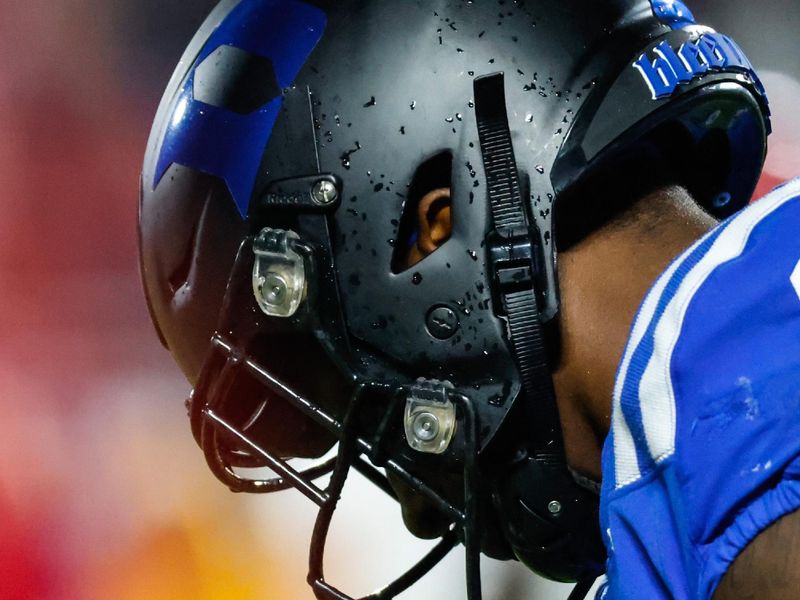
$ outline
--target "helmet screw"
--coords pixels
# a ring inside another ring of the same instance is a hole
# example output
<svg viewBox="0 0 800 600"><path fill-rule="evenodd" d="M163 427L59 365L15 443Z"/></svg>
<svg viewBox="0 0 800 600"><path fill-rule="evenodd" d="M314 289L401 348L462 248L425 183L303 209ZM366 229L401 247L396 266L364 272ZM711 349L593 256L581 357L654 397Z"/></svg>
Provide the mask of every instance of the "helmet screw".
<svg viewBox="0 0 800 600"><path fill-rule="evenodd" d="M315 183L312 192L313 199L317 204L324 205L328 205L334 202L338 199L338 192L335 185L330 180L322 179Z"/></svg>
<svg viewBox="0 0 800 600"><path fill-rule="evenodd" d="M561 512L562 506L560 502L556 500L553 500L548 503L548 510L551 514L555 515Z"/></svg>
<svg viewBox="0 0 800 600"><path fill-rule="evenodd" d="M442 305L435 306L429 310L426 319L426 325L429 332L432 336L438 339L443 340L450 338L456 333L459 327L459 321L455 312L451 308Z"/></svg>
<svg viewBox="0 0 800 600"><path fill-rule="evenodd" d="M439 432L439 419L433 414L429 412L421 412L414 417L412 428L415 436L419 441L428 442L436 438Z"/></svg>
<svg viewBox="0 0 800 600"><path fill-rule="evenodd" d="M262 285L262 296L268 305L278 305L283 303L287 292L287 288L285 280L275 273L268 273L266 276Z"/></svg>

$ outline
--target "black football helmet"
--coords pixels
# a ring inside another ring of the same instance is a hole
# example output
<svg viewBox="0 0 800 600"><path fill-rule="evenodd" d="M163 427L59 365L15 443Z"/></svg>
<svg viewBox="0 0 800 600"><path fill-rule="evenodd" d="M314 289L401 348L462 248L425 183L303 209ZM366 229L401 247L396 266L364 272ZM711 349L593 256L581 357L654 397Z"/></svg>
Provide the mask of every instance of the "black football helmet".
<svg viewBox="0 0 800 600"><path fill-rule="evenodd" d="M764 90L743 52L729 37L698 24L680 0L475 0L222 0L196 34L173 75L155 118L143 167L139 226L141 271L151 315L162 341L194 387L188 406L192 429L213 473L234 491L269 492L294 487L321 507L311 543L309 581L318 599L349 598L325 580L322 567L325 536L351 466L393 496L384 472L423 495L454 524L434 549L406 574L369 598L390 598L408 588L459 542L466 546L468 596L480 598L479 553L521 560L536 572L561 581L578 581L577 598L604 569L595 491L567 469L550 371L558 356L557 250L581 237L613 209L607 199L587 192L597 181L652 182L667 177L686 186L710 213L724 218L748 202L762 168L770 115ZM421 195L437 186L451 189L452 231L445 244L409 268L404 256L416 235L414 214ZM300 472L288 461L290 457L320 457L338 441L337 457ZM240 468L270 466L276 479L247 479ZM457 476L458 487L442 485L441 473ZM331 473L326 489L314 481Z"/></svg>

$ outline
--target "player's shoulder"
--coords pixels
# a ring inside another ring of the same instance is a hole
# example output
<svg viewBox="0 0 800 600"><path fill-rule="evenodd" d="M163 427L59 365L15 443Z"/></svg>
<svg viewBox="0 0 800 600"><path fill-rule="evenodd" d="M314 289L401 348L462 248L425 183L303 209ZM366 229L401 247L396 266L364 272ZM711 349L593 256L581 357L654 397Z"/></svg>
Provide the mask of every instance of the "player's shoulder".
<svg viewBox="0 0 800 600"><path fill-rule="evenodd" d="M751 285L769 277L778 270L775 262L759 262L782 254L787 261L796 263L800 257L792 254L797 238L795 233L800 222L800 176L782 185L718 225L675 259L652 288L643 306L651 310L641 310L636 320L649 325L658 320L657 327L679 333L682 328L684 313L692 303L700 299L704 292L722 279L744 278L740 285ZM716 314L724 314L728 308L736 308L737 302L726 302L715 307ZM731 300L741 295L733 293Z"/></svg>
<svg viewBox="0 0 800 600"><path fill-rule="evenodd" d="M698 293L713 274L722 266L735 261L745 254L764 252L769 248L780 248L781 237L794 237L786 235L800 219L800 177L785 183L718 225L675 259L670 266L660 277L649 293L645 305L657 305L663 302L670 302L674 305L686 302ZM658 312L641 310L637 319L648 319L664 316Z"/></svg>
<svg viewBox="0 0 800 600"><path fill-rule="evenodd" d="M800 505L800 479L795 475L800 469L800 370L800 234L800 179L787 183L719 225L679 256L653 285L637 315L618 372L614 390L611 431L603 450L603 483L600 518L609 548L609 578L614 580L612 598L630 597L636 589L647 589L650 598L687 597L707 598L736 555L763 529Z"/></svg>
<svg viewBox="0 0 800 600"><path fill-rule="evenodd" d="M677 428L676 394L690 393L696 397L701 388L712 395L718 391L709 389L709 381L723 381L728 373L713 377L725 364L731 365L729 357L739 354L745 335L748 347L763 343L762 352L768 352L769 336L762 331L761 337L753 336L751 328L773 320L777 311L800 308L800 184L799 177L783 185L717 226L675 259L654 284L639 309L616 378L612 416L615 461L614 482L616 488L638 481L647 470L674 453Z"/></svg>

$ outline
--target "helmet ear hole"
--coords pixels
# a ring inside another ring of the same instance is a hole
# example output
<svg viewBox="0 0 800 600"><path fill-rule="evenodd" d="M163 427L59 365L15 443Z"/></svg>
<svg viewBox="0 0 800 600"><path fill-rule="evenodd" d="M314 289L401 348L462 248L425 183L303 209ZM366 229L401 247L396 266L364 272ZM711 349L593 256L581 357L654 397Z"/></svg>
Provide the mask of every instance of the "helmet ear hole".
<svg viewBox="0 0 800 600"><path fill-rule="evenodd" d="M409 261L409 255L417 243L420 235L420 219L419 210L421 201L426 195L435 190L450 188L452 177L452 154L449 150L437 154L421 163L417 168L408 190L408 194L403 206L391 263L391 269L393 273L400 273L409 268L414 261ZM444 198L440 198L432 203L430 213L434 209L441 209ZM452 224L452 211L448 219Z"/></svg>

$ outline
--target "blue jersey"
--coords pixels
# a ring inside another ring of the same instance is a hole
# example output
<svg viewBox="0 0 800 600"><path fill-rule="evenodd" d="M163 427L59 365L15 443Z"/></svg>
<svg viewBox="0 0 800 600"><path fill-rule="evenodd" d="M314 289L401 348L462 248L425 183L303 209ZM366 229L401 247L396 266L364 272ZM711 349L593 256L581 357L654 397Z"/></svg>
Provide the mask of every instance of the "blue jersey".
<svg viewBox="0 0 800 600"><path fill-rule="evenodd" d="M640 308L618 371L614 392L611 430L603 449L603 479L601 499L601 525L608 553L608 587L597 595L604 600L708 600L734 559L757 535L781 517L800 508L800 178L783 186L715 228L673 262L651 289Z"/></svg>

